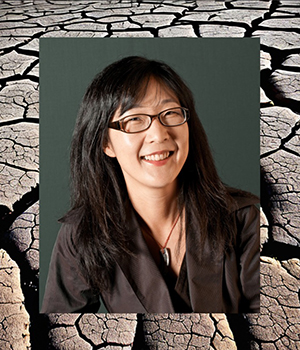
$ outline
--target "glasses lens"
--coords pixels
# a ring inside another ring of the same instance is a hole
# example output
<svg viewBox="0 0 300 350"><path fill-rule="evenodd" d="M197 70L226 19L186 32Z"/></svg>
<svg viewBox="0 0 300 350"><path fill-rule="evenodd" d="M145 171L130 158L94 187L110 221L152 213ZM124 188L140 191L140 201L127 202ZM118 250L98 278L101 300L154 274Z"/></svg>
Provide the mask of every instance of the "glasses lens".
<svg viewBox="0 0 300 350"><path fill-rule="evenodd" d="M136 115L131 115L122 119L121 124L122 122L122 130L128 133L135 133L140 132L146 130L150 126L152 118L156 117L144 114L134 114ZM163 111L159 116L161 123L166 126L176 126L185 123L187 119L187 115L185 109L179 107L177 108L173 108Z"/></svg>
<svg viewBox="0 0 300 350"><path fill-rule="evenodd" d="M185 110L184 110L180 108L174 108L167 110L162 113L160 118L163 124L169 126L176 126L181 124L185 122L186 117L185 116Z"/></svg>
<svg viewBox="0 0 300 350"><path fill-rule="evenodd" d="M150 117L146 115L132 115L130 116L129 116L123 120L123 125L124 131L128 132L129 133L133 133L141 131L145 129L149 126L149 124L151 121Z"/></svg>

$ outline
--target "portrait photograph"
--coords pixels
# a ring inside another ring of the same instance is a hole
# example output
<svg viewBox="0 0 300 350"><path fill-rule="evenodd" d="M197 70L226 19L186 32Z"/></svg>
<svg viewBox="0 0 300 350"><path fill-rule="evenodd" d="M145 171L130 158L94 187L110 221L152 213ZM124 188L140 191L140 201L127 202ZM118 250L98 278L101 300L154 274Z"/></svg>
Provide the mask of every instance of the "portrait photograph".
<svg viewBox="0 0 300 350"><path fill-rule="evenodd" d="M259 256L260 242L259 227L260 223L259 112L259 39L200 39L195 38L141 39L135 38L113 39L45 38L40 41L40 313L100 312L107 313L257 313L260 307Z"/></svg>
<svg viewBox="0 0 300 350"><path fill-rule="evenodd" d="M153 349L241 349L245 350L298 349L300 341L300 235L299 231L300 195L300 92L299 25L300 3L292 0L160 1L133 0L83 1L12 0L1 2L0 165L0 349L96 349L100 348Z"/></svg>

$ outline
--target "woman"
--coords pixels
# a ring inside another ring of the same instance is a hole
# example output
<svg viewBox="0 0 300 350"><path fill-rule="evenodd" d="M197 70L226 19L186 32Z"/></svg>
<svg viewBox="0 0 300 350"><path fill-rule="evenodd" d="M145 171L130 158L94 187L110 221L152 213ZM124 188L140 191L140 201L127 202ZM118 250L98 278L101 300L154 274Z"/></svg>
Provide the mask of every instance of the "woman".
<svg viewBox="0 0 300 350"><path fill-rule="evenodd" d="M192 94L180 77L166 64L139 57L127 57L108 66L93 80L84 97L75 128L71 150L71 167L73 191L71 209L65 216L52 256L42 312L98 312L100 295L109 312L159 313L186 312L259 312L259 210L254 206L259 201L253 195L226 187L218 177L205 133L196 113Z"/></svg>

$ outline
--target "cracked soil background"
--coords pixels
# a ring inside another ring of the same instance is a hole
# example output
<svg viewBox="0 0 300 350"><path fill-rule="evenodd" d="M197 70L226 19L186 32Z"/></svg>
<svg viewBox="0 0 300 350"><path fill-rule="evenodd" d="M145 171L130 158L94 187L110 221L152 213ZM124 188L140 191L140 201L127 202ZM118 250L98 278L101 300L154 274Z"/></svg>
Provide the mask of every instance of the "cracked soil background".
<svg viewBox="0 0 300 350"><path fill-rule="evenodd" d="M300 127L300 0L196 1L82 1L12 0L0 2L0 178L0 345L1 349L142 349L240 349L259 350L300 349ZM261 37L261 203L262 207L261 234L261 313L240 315L210 314L106 314L60 314L38 315L39 227L38 183L39 179L39 38L50 37L180 37Z"/></svg>

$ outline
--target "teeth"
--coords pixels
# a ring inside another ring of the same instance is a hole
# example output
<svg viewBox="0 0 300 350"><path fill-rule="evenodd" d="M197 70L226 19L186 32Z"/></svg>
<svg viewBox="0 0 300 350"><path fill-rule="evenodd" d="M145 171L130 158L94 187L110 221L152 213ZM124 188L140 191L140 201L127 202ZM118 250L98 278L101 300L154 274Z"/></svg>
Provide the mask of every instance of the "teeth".
<svg viewBox="0 0 300 350"><path fill-rule="evenodd" d="M145 161L146 160L153 161L159 161L167 158L168 157L169 157L170 152L165 152L161 154L150 155L148 156L144 156Z"/></svg>

